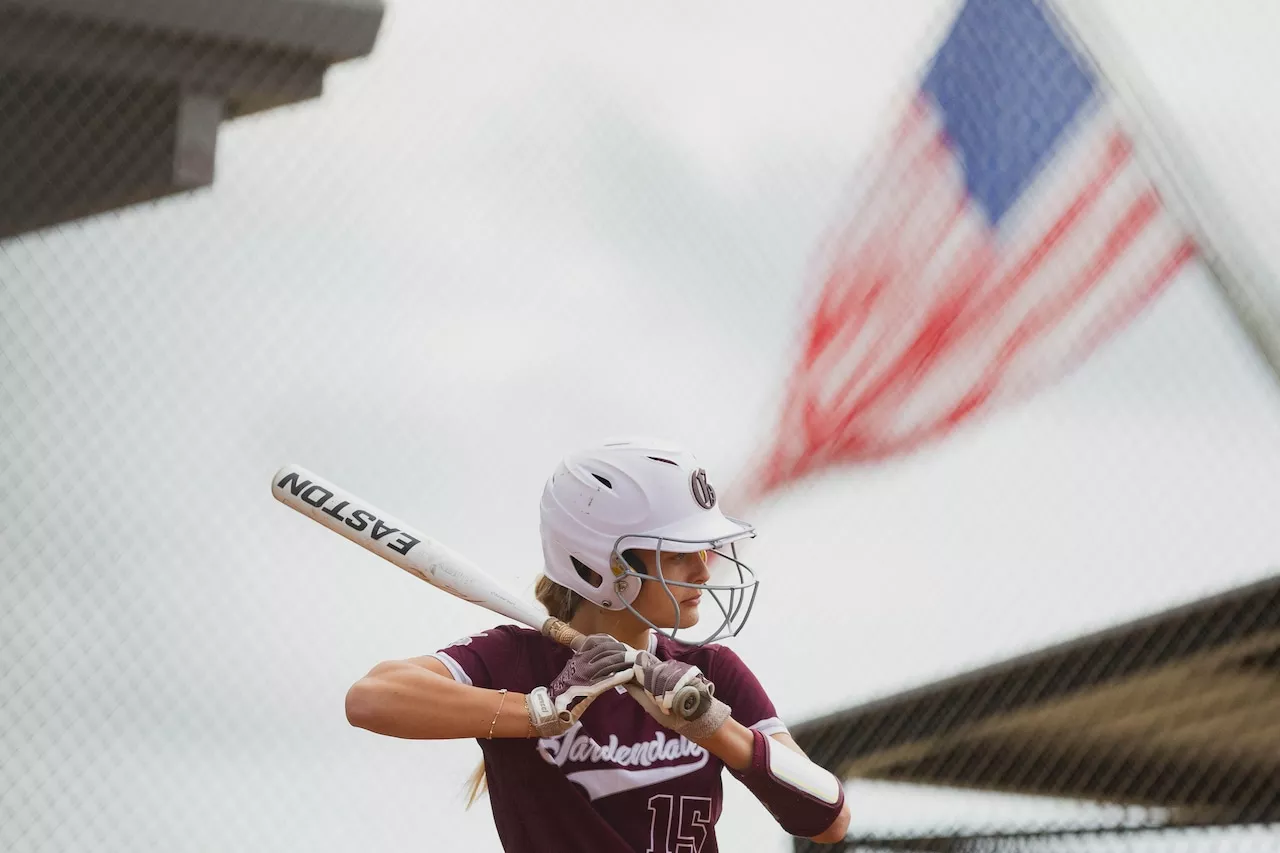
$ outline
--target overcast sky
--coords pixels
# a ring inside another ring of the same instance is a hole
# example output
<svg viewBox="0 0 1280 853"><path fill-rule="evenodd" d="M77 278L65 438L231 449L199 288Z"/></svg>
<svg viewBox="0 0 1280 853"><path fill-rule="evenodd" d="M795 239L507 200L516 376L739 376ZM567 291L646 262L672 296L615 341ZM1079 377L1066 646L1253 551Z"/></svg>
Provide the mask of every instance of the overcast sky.
<svg viewBox="0 0 1280 853"><path fill-rule="evenodd" d="M561 453L613 433L653 433L689 443L719 481L730 482L768 435L795 344L811 257L863 156L894 119L949 3L808 3L803 17L773 4L393 4L373 57L333 71L321 100L224 126L213 189L0 245L0 516L0 753L0 849L192 850L499 850L487 804L462 812L462 783L480 753L474 744L387 740L346 726L341 703L348 685L379 660L425 653L498 620L443 596L275 503L268 478L283 463L302 463L469 554L515 588L530 591L540 563L536 497ZM1280 559L1273 484L1280 481L1280 394L1201 272L1189 268L1154 308L1065 382L908 459L818 477L756 508L760 539L745 552L763 581L754 615L734 646L754 668L790 724L1273 573ZM1271 162L1280 134L1269 82L1280 78L1280 13L1253 1L1129 0L1108 5L1109 18L1267 271L1280 269L1270 235L1280 217L1280 180ZM789 842L740 786L728 779L721 848L787 851ZM882 794L853 801L856 828L972 818L976 810Z"/></svg>

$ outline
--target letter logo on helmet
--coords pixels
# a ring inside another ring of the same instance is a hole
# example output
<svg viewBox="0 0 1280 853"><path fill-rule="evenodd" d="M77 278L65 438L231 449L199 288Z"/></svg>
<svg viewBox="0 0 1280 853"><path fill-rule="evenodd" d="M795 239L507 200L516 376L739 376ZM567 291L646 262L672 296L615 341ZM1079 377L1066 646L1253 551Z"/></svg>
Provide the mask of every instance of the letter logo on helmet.
<svg viewBox="0 0 1280 853"><path fill-rule="evenodd" d="M699 468L691 475L691 489L695 500L699 506L706 510L712 509L716 503L716 494L713 487L709 484L705 469Z"/></svg>

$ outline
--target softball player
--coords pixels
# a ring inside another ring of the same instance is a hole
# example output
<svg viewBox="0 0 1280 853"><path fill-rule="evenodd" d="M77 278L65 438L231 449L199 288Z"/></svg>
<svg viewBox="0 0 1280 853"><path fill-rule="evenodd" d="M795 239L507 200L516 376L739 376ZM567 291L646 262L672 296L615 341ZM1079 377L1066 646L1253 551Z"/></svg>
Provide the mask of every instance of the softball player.
<svg viewBox="0 0 1280 853"><path fill-rule="evenodd" d="M380 663L347 692L347 716L352 724L388 736L423 739L476 738L484 755L472 797L487 783L498 837L508 853L541 851L673 853L715 853L724 770L744 784L790 834L832 843L843 839L850 819L840 780L808 760L794 743L760 682L735 652L714 641L738 633L749 615L759 581L738 558L735 543L756 535L753 526L723 515L705 471L689 451L659 440L610 441L566 456L546 482L540 505L544 569L535 594L550 613L589 637L578 653L528 628L503 624L421 657ZM694 721L672 714L674 695L695 679L710 686L711 707ZM715 628L701 641L681 640L678 633L699 623L709 602L715 605Z"/></svg>

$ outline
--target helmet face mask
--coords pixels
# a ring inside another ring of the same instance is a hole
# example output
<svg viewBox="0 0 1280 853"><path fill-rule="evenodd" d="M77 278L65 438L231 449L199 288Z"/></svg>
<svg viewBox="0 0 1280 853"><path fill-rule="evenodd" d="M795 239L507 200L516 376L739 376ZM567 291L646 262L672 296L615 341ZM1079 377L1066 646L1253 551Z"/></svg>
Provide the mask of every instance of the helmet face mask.
<svg viewBox="0 0 1280 853"><path fill-rule="evenodd" d="M622 537L615 543L612 562L616 585L626 583L628 578L635 578L639 584L659 584L670 604L672 617L670 629L657 624L651 617L640 612L634 605L634 599L622 598L625 609L651 629L670 637L692 645L708 644L720 639L737 635L745 625L753 607L759 583L753 570L739 559L735 541L716 548L715 543L667 540L648 541L642 546L634 542L648 537ZM663 569L663 553L692 553L687 548L665 549L666 544L699 546L693 552L711 553L733 566L737 582L719 583L714 582L696 583L668 579ZM696 590L707 594L716 605L722 618L711 634L696 640L679 636L682 626L682 615L679 601L672 588ZM638 571L623 555L627 551L641 547L654 553L654 573Z"/></svg>
<svg viewBox="0 0 1280 853"><path fill-rule="evenodd" d="M692 453L668 442L650 439L610 441L566 456L544 486L540 510L545 572L549 578L606 610L627 610L650 628L675 638L682 629L681 603L675 592L690 589L706 592L719 608L722 619L708 638L696 641L680 636L680 641L697 645L737 634L749 617L758 585L754 572L739 559L736 543L756 535L750 524L725 516L718 507L715 489ZM728 575L723 582L694 583L666 578L663 556L712 551L716 570ZM671 630L656 624L663 617L642 613L635 605L645 583L660 585L674 618ZM634 549L654 552L653 565L641 572L623 556Z"/></svg>

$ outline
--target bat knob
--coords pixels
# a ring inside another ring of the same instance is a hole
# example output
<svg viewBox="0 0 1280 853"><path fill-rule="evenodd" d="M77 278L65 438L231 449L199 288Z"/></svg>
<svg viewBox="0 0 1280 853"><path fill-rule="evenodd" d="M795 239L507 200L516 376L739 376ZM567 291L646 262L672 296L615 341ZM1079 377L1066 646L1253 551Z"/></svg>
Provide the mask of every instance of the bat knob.
<svg viewBox="0 0 1280 853"><path fill-rule="evenodd" d="M681 689L676 695L673 705L673 709L679 718L688 721L698 719L711 706L711 691L704 685L690 684Z"/></svg>

